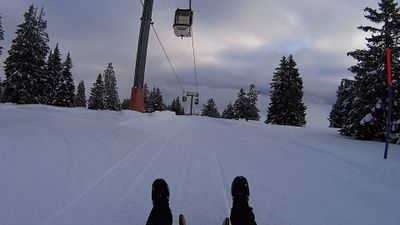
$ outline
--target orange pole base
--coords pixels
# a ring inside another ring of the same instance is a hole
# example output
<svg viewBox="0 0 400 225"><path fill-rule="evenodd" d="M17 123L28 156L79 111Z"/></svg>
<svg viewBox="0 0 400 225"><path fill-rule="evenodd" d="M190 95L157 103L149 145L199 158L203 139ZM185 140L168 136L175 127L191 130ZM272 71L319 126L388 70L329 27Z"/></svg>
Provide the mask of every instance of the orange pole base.
<svg viewBox="0 0 400 225"><path fill-rule="evenodd" d="M142 112L143 114L144 110L144 90L142 87L138 88L137 87L133 87L132 90L130 102L130 109L135 111Z"/></svg>

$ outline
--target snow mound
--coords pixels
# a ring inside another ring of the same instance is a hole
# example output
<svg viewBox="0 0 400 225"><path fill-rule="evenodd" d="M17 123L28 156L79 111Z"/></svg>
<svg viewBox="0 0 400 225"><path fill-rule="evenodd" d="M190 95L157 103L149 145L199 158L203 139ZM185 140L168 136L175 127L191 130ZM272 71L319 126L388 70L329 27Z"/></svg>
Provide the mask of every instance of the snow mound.
<svg viewBox="0 0 400 225"><path fill-rule="evenodd" d="M175 112L167 111L157 111L155 112L147 114L152 117L154 117L160 120L171 120L176 118Z"/></svg>

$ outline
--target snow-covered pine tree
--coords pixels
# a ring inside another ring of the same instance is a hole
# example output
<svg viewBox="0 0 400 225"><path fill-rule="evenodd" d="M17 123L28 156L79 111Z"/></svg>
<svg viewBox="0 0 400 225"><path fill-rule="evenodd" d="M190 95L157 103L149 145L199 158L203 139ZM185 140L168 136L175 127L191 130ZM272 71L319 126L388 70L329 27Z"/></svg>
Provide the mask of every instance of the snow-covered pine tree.
<svg viewBox="0 0 400 225"><path fill-rule="evenodd" d="M234 118L238 120L238 119L242 119L246 118L246 112L247 104L248 98L247 100L246 94L242 88L241 88L238 94L237 93L238 97L233 106L234 110Z"/></svg>
<svg viewBox="0 0 400 225"><path fill-rule="evenodd" d="M205 116L215 118L220 118L220 115L218 111L215 103L213 99L214 98L210 98L205 105L204 103L201 112L201 116Z"/></svg>
<svg viewBox="0 0 400 225"><path fill-rule="evenodd" d="M148 111L149 113L157 111L161 111L165 110L166 107L163 101L163 98L161 92L159 88L154 86L152 91L151 91L149 96L148 99Z"/></svg>
<svg viewBox="0 0 400 225"><path fill-rule="evenodd" d="M306 108L303 102L303 87L302 78L301 78L292 55L287 58L283 57L278 68L276 68L271 85L271 100L269 105L267 119L264 123L272 124L294 126L305 126L306 122L305 118L306 114Z"/></svg>
<svg viewBox="0 0 400 225"><path fill-rule="evenodd" d="M47 21L44 20L44 10L42 9L38 15L37 10L32 4L24 15L24 22L17 26L16 37L12 42L12 46L8 52L9 55L5 61L4 71L5 71L6 78L4 82L4 101L22 104L30 104L47 103L45 91L46 91L45 84L46 85L45 73L46 57L49 51L48 42L49 41L48 36L45 30L47 26Z"/></svg>
<svg viewBox="0 0 400 225"><path fill-rule="evenodd" d="M104 72L105 93L104 95L105 103L105 108L106 110L119 111L121 110L121 106L118 93L117 90L117 83L114 69L113 68L112 63L109 63L107 67Z"/></svg>
<svg viewBox="0 0 400 225"><path fill-rule="evenodd" d="M2 26L2 17L0 12L0 41L4 40L4 32ZM0 54L1 56L2 52L3 47L1 45L0 47Z"/></svg>
<svg viewBox="0 0 400 225"><path fill-rule="evenodd" d="M352 80L346 79L342 79L340 86L338 87L337 94L337 99L333 106L328 119L330 122L330 127L337 128L342 128L343 126L343 122L346 118L349 113L350 113L349 109L351 109L353 90L354 92L354 81Z"/></svg>
<svg viewBox="0 0 400 225"><path fill-rule="evenodd" d="M67 107L75 107L75 86L71 71L72 67L73 67L72 60L70 56L70 53L68 53L66 59L63 63L62 77L63 77L65 84L65 90L64 106Z"/></svg>
<svg viewBox="0 0 400 225"><path fill-rule="evenodd" d="M234 108L231 102L229 102L229 103L226 107L222 113L221 118L228 119L233 119L235 114Z"/></svg>
<svg viewBox="0 0 400 225"><path fill-rule="evenodd" d="M62 69L61 54L60 55L58 44L57 44L54 50L54 52L50 51L49 58L48 57L46 76L45 90L47 100L47 104L52 105L58 105L57 102L58 104L56 97L58 94L60 88L60 84L63 83L62 73Z"/></svg>
<svg viewBox="0 0 400 225"><path fill-rule="evenodd" d="M290 91L289 96L290 101L288 103L289 108L291 113L289 113L290 117L289 116L288 124L294 126L306 126L306 107L303 101L303 81L300 75L298 70L297 65L292 55L288 56L288 67L289 83L288 83Z"/></svg>
<svg viewBox="0 0 400 225"><path fill-rule="evenodd" d="M341 134L352 136L358 139L363 139L367 140L376 139L385 140L386 136L387 109L388 103L387 89L386 60L385 49L388 47L392 49L392 71L399 71L400 67L400 43L398 42L400 33L400 16L398 3L393 0L382 0L378 3L379 9L365 8L365 18L373 25L361 26L358 28L367 33L371 33L370 37L366 38L366 48L362 50L356 50L347 54L357 60L357 64L348 69L355 75L355 88L353 99L351 112L346 118L343 129L340 130ZM400 121L400 81L398 76L393 76L393 92L394 96L393 121L395 121L392 128L393 134L390 141L394 142L398 140L400 136L400 128L396 121Z"/></svg>
<svg viewBox="0 0 400 225"><path fill-rule="evenodd" d="M172 105L167 106L167 109L170 111L175 112L176 106L176 99L173 99L172 103L170 104Z"/></svg>
<svg viewBox="0 0 400 225"><path fill-rule="evenodd" d="M84 82L85 81L81 80L78 85L77 90L76 98L75 99L75 106L78 107L85 107L86 109L86 98Z"/></svg>
<svg viewBox="0 0 400 225"><path fill-rule="evenodd" d="M283 98L286 94L286 88L283 82L285 76L285 72L287 69L287 60L285 56L283 56L280 62L279 67L276 68L271 82L270 101L267 115L266 124L284 124L284 117L285 115L281 115L285 112L285 101Z"/></svg>
<svg viewBox="0 0 400 225"><path fill-rule="evenodd" d="M0 78L0 103L4 102L3 101L3 84L1 79L1 75Z"/></svg>
<svg viewBox="0 0 400 225"><path fill-rule="evenodd" d="M49 37L46 31L47 27L47 22L44 17L45 15L44 9L43 5L37 17L37 31L39 35L39 37L37 55L43 59L44 64L41 68L41 75L39 71L38 71L40 79L39 78L39 82L36 83L36 89L43 100L42 102L44 105L47 101L46 97L48 93L45 93L46 89L47 81L46 70L47 72L46 63L46 57L50 49L48 45L49 39Z"/></svg>
<svg viewBox="0 0 400 225"><path fill-rule="evenodd" d="M256 91L255 86L256 85L252 84L251 83L249 91L247 94L247 98L248 100L247 105L246 116L246 120L252 120L259 121L260 117L258 107L257 109L258 91Z"/></svg>
<svg viewBox="0 0 400 225"><path fill-rule="evenodd" d="M177 95L176 101L175 99L176 107L176 115L185 115L185 111L181 103L180 104L180 99Z"/></svg>
<svg viewBox="0 0 400 225"><path fill-rule="evenodd" d="M165 110L166 106L164 103L162 94L159 88L157 88L156 91L156 99L155 103L156 103L155 105L156 111L161 111Z"/></svg>
<svg viewBox="0 0 400 225"><path fill-rule="evenodd" d="M72 61L70 56L70 52L68 54L65 61L61 64L61 73L57 81L56 90L55 97L54 95L53 105L65 107L74 107L75 105L75 89L74 82L73 80L71 71L72 67Z"/></svg>
<svg viewBox="0 0 400 225"><path fill-rule="evenodd" d="M122 103L121 104L121 109L124 110L129 110L130 108L130 99L124 99Z"/></svg>
<svg viewBox="0 0 400 225"><path fill-rule="evenodd" d="M147 84L144 84L144 97L143 95L144 101L144 111L148 113L149 112L149 108L148 107L149 105L148 101L150 94L150 92L148 88Z"/></svg>
<svg viewBox="0 0 400 225"><path fill-rule="evenodd" d="M154 86L152 91L150 91L148 96L147 99L147 104L145 106L145 112L150 113L154 112L155 110L156 112L154 105L154 100L156 93L156 87Z"/></svg>
<svg viewBox="0 0 400 225"><path fill-rule="evenodd" d="M175 112L176 115L184 115L184 110L180 102L179 97L178 97L174 99L173 100L170 106L169 105L169 110L173 112Z"/></svg>
<svg viewBox="0 0 400 225"><path fill-rule="evenodd" d="M96 81L91 89L90 95L88 103L88 109L97 110L103 110L104 108L105 102L104 97L105 89L103 79L101 74L99 74Z"/></svg>

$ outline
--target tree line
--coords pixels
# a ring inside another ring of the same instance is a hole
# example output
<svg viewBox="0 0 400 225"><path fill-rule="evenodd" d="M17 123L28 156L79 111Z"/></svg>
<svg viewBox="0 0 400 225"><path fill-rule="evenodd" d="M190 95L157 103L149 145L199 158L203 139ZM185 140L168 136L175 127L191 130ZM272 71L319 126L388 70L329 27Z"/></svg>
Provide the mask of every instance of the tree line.
<svg viewBox="0 0 400 225"><path fill-rule="evenodd" d="M306 126L306 107L303 101L303 82L298 70L297 65L292 55L288 57L282 57L279 67L276 68L271 85L271 100L269 104L268 113L265 123L270 124L293 126ZM230 102L223 111L221 115L213 98L209 98L206 103L202 105L201 116L205 116L214 118L233 119L237 120L242 119L248 121L250 120L257 121L262 117L259 114L260 110L257 108L257 104L259 92L256 89L255 85L251 84L247 93L242 87L237 94L237 98L234 103ZM168 107L164 104L162 95L160 89L155 87L150 91L145 83L144 92L144 98L145 112L152 113L150 112L169 110L174 112L178 115L185 115L184 109L181 105L179 97L176 97ZM130 99L124 99L122 106L123 109L129 109Z"/></svg>
<svg viewBox="0 0 400 225"><path fill-rule="evenodd" d="M90 96L88 102L88 109L97 110L102 110L121 111L121 105L118 94L117 89L117 83L114 69L112 63L109 63L107 67L104 72L104 75L100 73L97 77L96 81L90 91Z"/></svg>
<svg viewBox="0 0 400 225"><path fill-rule="evenodd" d="M125 99L121 104L118 96L115 72L112 63L109 63L103 74L99 74L90 91L90 98L86 101L84 81L80 81L75 95L75 88L71 70L73 65L70 52L63 61L58 43L52 51L48 46L49 36L46 31L47 25L43 8L39 10L32 5L24 15L24 22L17 27L16 36L9 51L9 55L5 62L5 74L6 78L0 86L1 101L19 104L45 104L64 107L84 107L95 110L120 110L129 108L129 99ZM283 57L279 66L276 70L271 86L271 100L268 110L268 115L265 123L284 125L305 126L305 107L303 102L302 80L299 74L293 56L287 57ZM203 106L201 112L202 116L230 119L258 120L261 118L257 107L258 93L253 83L247 93L241 88L237 96L237 100L233 103L229 103L221 115L217 110L214 99L210 98ZM178 115L184 115L185 111L178 97L174 98L171 104L166 106L159 88L154 86L151 92L145 84L144 98L145 112L169 110L174 112ZM1 24L1 14L0 16L0 40L4 39Z"/></svg>
<svg viewBox="0 0 400 225"><path fill-rule="evenodd" d="M288 57L283 56L279 65L276 69L271 83L270 100L267 116L265 123L270 124L293 126L306 126L306 107L303 101L303 82L298 70L297 65L292 55ZM257 121L261 118L257 107L258 93L253 83L246 94L242 88L239 92L237 99L233 104L230 102L223 111L221 117L227 119L237 119L253 120ZM213 99L209 99L207 104L203 105L202 115L213 117L220 117L214 101Z"/></svg>
<svg viewBox="0 0 400 225"><path fill-rule="evenodd" d="M154 86L152 90L150 91L147 84L145 84L144 87L144 112L149 113L151 113L157 111L166 111L166 110L170 111L175 112L176 115L185 115L185 112L183 107L178 96L177 97L173 99L172 103L170 105L166 105L164 102L164 97L163 99L162 93L159 87ZM124 99L123 103L122 104L122 109L129 109L130 99Z"/></svg>
<svg viewBox="0 0 400 225"><path fill-rule="evenodd" d="M2 84L2 94L1 99L5 102L11 102L19 104L45 104L69 107L74 107L74 86L71 73L72 61L69 53L64 61L62 61L60 52L57 44L53 51L48 47L49 37L46 31L47 26L47 22L44 18L44 9L38 10L32 4L24 15L24 22L17 26L16 37L12 42L12 46L8 52L9 55L4 63L5 80Z"/></svg>
<svg viewBox="0 0 400 225"><path fill-rule="evenodd" d="M104 82L103 84L101 73L91 89L90 97L88 102L86 99L84 82L80 80L76 95L74 82L71 70L73 66L70 52L63 61L58 43L52 51L48 46L49 40L49 36L46 31L47 26L47 22L44 17L45 13L43 7L39 10L32 5L29 8L24 14L24 22L17 26L16 35L8 52L9 55L4 63L5 78L4 82L0 82L0 102L10 102L18 104L44 104L63 107L87 107L87 103L89 109L95 109L120 110L121 107L118 95L115 74L111 62L104 72ZM0 40L3 40L4 33L1 21L2 18L0 14ZM0 45L0 55L3 49Z"/></svg>
<svg viewBox="0 0 400 225"><path fill-rule="evenodd" d="M219 113L213 98L210 98L203 106L201 113L202 116L214 117L215 118L234 119L238 120L241 119L245 119L246 121L250 120L254 120L258 121L261 118L259 114L259 109L257 108L258 92L256 89L254 84L251 84L248 92L246 93L242 87L237 95L237 99L233 104L230 102L223 111L221 115Z"/></svg>
<svg viewBox="0 0 400 225"><path fill-rule="evenodd" d="M343 79L338 88L336 101L333 105L329 117L331 127L339 128L339 132L343 135L365 140L386 140L388 106L386 48L392 49L392 55L393 87L393 100L392 125L390 128L393 134L389 137L391 142L400 144L400 80L398 72L400 68L400 9L397 3L393 0L383 0L378 3L379 8L373 9L368 7L364 10L366 13L365 18L369 21L369 25L357 27L367 33L371 34L366 40L366 48L353 51L347 54L352 57L358 62L348 69L354 74L354 79Z"/></svg>

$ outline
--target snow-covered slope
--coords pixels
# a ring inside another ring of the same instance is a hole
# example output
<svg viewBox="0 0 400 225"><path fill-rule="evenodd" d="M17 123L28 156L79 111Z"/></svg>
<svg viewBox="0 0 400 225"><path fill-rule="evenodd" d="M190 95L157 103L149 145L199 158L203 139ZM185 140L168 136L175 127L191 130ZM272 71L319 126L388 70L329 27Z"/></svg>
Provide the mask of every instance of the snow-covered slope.
<svg viewBox="0 0 400 225"><path fill-rule="evenodd" d="M18 106L0 103L0 225L144 225L151 208L150 185L155 178L163 177L169 182L171 193L171 205L176 225L178 214L185 213L189 225L221 224L224 217L229 216L231 204L230 185L235 176L243 175L248 178L251 190L251 201L258 224L269 225L398 225L400 220L400 146L392 144L388 161L382 160L383 143L357 141L340 137L334 129L298 128L265 125L261 122L247 122L197 117L178 117L168 112L145 114L126 111L120 113L91 111L83 109L66 109L36 105Z"/></svg>

